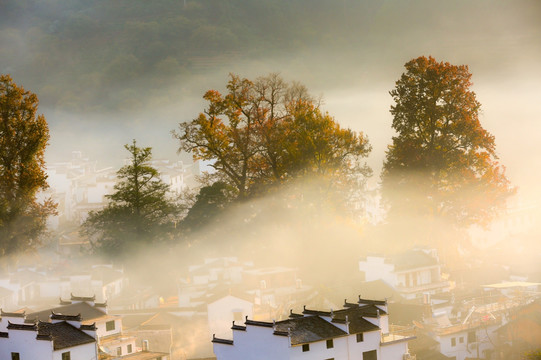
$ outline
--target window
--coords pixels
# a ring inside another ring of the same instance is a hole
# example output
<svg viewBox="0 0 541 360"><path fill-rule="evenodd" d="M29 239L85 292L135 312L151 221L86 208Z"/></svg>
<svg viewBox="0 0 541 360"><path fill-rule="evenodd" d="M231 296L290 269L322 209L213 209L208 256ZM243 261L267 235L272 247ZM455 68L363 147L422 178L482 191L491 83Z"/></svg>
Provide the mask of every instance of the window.
<svg viewBox="0 0 541 360"><path fill-rule="evenodd" d="M132 344L128 344L127 347L127 353L132 353Z"/></svg>
<svg viewBox="0 0 541 360"><path fill-rule="evenodd" d="M326 347L329 349L334 347L333 339L330 339L326 341Z"/></svg>
<svg viewBox="0 0 541 360"><path fill-rule="evenodd" d="M464 343L464 337L463 336L459 338L459 343Z"/></svg>
<svg viewBox="0 0 541 360"><path fill-rule="evenodd" d="M121 356L122 354L122 349L121 347L117 347L116 352L117 352L117 356Z"/></svg>
<svg viewBox="0 0 541 360"><path fill-rule="evenodd" d="M302 347L302 351L305 352L306 352L310 350L310 348L309 344L303 344Z"/></svg>
<svg viewBox="0 0 541 360"><path fill-rule="evenodd" d="M61 354L61 356L62 360L70 360L71 358L69 350L68 352L65 352Z"/></svg>
<svg viewBox="0 0 541 360"><path fill-rule="evenodd" d="M115 321L114 320L106 322L106 331L110 331L115 330Z"/></svg>
<svg viewBox="0 0 541 360"><path fill-rule="evenodd" d="M363 356L362 359L365 360L377 360L377 350L373 350L371 351L363 352Z"/></svg>
<svg viewBox="0 0 541 360"><path fill-rule="evenodd" d="M360 333L356 334L356 341L359 342L363 342L364 340L364 338L363 333Z"/></svg>
<svg viewBox="0 0 541 360"><path fill-rule="evenodd" d="M11 355L11 359L14 360L20 360L20 354L16 352L12 352Z"/></svg>
<svg viewBox="0 0 541 360"><path fill-rule="evenodd" d="M452 338L451 339L451 345L452 347L456 346L456 338L454 337Z"/></svg>
<svg viewBox="0 0 541 360"><path fill-rule="evenodd" d="M476 335L475 331L470 331L469 333L468 331L468 335L467 339L468 343L471 343L476 342Z"/></svg>

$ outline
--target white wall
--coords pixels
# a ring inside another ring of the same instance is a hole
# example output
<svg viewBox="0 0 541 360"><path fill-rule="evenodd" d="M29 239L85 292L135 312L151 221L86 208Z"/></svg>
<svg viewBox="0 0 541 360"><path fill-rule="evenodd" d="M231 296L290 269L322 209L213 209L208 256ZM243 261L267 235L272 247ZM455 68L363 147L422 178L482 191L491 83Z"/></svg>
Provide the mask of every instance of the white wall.
<svg viewBox="0 0 541 360"><path fill-rule="evenodd" d="M231 338L232 334L231 328L235 312L241 312L241 320L236 322L238 325L243 324L246 316L249 318L253 318L253 305L251 302L229 295L211 303L207 307L209 328L212 334L216 334L217 337L224 338Z"/></svg>
<svg viewBox="0 0 541 360"><path fill-rule="evenodd" d="M118 319L107 319L106 321L102 321L96 322L97 332L98 339L105 336L108 336L121 333L122 327L122 322L120 318L116 318ZM114 321L115 323L115 327L113 330L107 331L106 328L106 323L110 321Z"/></svg>
<svg viewBox="0 0 541 360"><path fill-rule="evenodd" d="M91 343L89 344L79 345L79 346L63 349L55 351L53 353L52 360L62 360L62 353L70 351L70 356L72 360L97 360L98 356L96 343ZM21 356L21 360L26 359ZM32 358L35 359L42 359L40 358Z"/></svg>
<svg viewBox="0 0 541 360"><path fill-rule="evenodd" d="M36 340L36 331L20 330L9 330L9 338L0 338L0 359L7 360L11 359L11 353L16 352L20 354L20 359L24 360L29 359L38 359L42 360L49 359L53 359L53 342L45 340Z"/></svg>
<svg viewBox="0 0 541 360"><path fill-rule="evenodd" d="M397 283L396 275L394 273L394 265L385 263L383 257L367 256L365 260L359 262L359 270L365 273L365 281L373 281L381 279L391 286L395 287Z"/></svg>

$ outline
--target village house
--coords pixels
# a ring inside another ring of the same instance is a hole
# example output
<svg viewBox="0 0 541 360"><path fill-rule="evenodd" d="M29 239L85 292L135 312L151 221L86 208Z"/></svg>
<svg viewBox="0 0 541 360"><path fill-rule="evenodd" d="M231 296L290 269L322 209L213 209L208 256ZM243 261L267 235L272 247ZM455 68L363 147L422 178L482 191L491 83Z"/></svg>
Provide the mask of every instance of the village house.
<svg viewBox="0 0 541 360"><path fill-rule="evenodd" d="M122 269L116 269L109 265L95 265L86 269L75 271L60 271L52 269L31 267L23 267L11 272L4 278L0 278L0 303L3 309L12 309L23 306L43 305L52 306L58 302L58 297L67 298L73 293L88 295L96 294L96 301L103 302L107 299L114 299L119 296L128 284L128 280Z"/></svg>
<svg viewBox="0 0 541 360"><path fill-rule="evenodd" d="M114 358L121 358L123 356L133 354L140 351L136 345L136 337L132 335L123 333L122 322L122 317L119 315L108 314L106 303L97 303L94 297L78 297L72 295L69 301L61 300L61 306L54 308L28 314L25 319L25 323L40 322L46 322L50 318L51 314L62 316L78 316L82 325L92 325L95 329L99 350L105 354ZM168 353L154 353L159 358L166 360L168 357ZM146 352L150 352L148 346L146 346Z"/></svg>
<svg viewBox="0 0 541 360"><path fill-rule="evenodd" d="M401 294L402 297L409 300L414 299L422 299L425 294L436 294L450 291L450 283L442 278L441 266L435 249L416 249L398 254L391 257L373 256L367 256L363 259L359 261L359 269L364 275L366 281L383 280Z"/></svg>
<svg viewBox="0 0 541 360"><path fill-rule="evenodd" d="M388 321L387 302L359 299L358 303L345 303L343 309L326 311L311 310L304 308L302 314L290 313L289 319L280 321L266 322L246 319L243 326L232 323L233 339L226 339L213 336L214 352L218 360L239 359L335 359L398 360L410 359L407 344L413 337L410 332L401 332L391 331Z"/></svg>
<svg viewBox="0 0 541 360"><path fill-rule="evenodd" d="M96 360L98 356L96 327L92 324L83 324L80 316L72 316L50 313L48 321L44 322L37 320L29 323L24 313L6 313L2 311L0 323L0 359L23 360L37 359L66 360Z"/></svg>

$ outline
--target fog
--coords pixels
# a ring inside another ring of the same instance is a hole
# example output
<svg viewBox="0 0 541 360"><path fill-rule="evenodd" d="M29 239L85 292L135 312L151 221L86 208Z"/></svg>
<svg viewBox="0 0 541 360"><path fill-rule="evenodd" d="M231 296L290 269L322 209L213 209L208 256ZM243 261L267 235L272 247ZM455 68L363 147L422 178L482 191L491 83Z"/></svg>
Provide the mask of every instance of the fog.
<svg viewBox="0 0 541 360"><path fill-rule="evenodd" d="M350 18L341 25L355 36L341 37L341 32L326 34L327 25L306 44L273 50L262 44L253 45L266 51L243 52L208 67L200 68L172 77L159 88L150 90L146 86L153 73L138 73L128 81L114 84L119 93L134 93L133 98L105 107L92 101L100 96L89 97L89 105L82 100L69 106L49 95L47 85L60 88L67 80L29 74L18 70L15 55L0 51L0 73L12 73L14 81L41 97L40 90L45 94L40 106L49 124L51 136L45 159L50 163L68 161L73 150L80 151L103 167L119 167L126 156L124 145L136 138L138 145L153 147L153 158L190 161L191 154L176 153L180 143L170 134L180 123L194 119L206 106L202 96L206 90L215 89L224 93L230 72L251 79L277 72L287 81L297 81L305 85L312 94L321 98L321 106L342 126L367 135L373 148L366 160L374 175L368 179L368 189L378 189L386 150L393 137L390 91L404 70L403 64L423 54L456 65L468 65L477 99L481 104L480 122L483 127L495 136L496 151L510 181L517 191L508 201L509 210L519 210L531 206L531 222L515 237L493 249L488 246L497 243L498 218L493 228L451 234L468 240L444 245L425 239L399 245L401 234L390 234L375 225L357 221L324 206L293 207L298 211L284 212L272 210L291 207L280 193L230 208L219 224L204 228L192 235L189 244L182 243L176 247L146 249L132 257L133 263L146 263L141 275L167 297L177 290L171 286L171 277L184 277L187 267L209 257L235 256L262 266L289 266L299 268L299 276L314 285L326 284L334 302L362 291L357 266L358 259L370 253L388 254L419 245L438 246L442 260L456 260L456 254L444 254L451 246L469 267L476 258L489 263L511 265L522 263L531 271L539 270L538 258L541 248L536 238L541 232L538 221L541 177L541 157L537 156L541 130L541 2L536 0L506 1L388 1L355 2L355 10L364 15L357 22ZM28 43L19 36L0 36L0 48L12 47L20 58L32 53ZM100 91L81 79L74 79L80 87L89 86L88 93ZM342 1L344 15L352 2ZM167 274L163 285L155 280ZM491 269L482 269L489 279ZM471 235L477 248L470 247ZM415 225L418 219L412 218L407 221ZM116 90L110 90L109 103ZM54 74L69 76L55 69Z"/></svg>

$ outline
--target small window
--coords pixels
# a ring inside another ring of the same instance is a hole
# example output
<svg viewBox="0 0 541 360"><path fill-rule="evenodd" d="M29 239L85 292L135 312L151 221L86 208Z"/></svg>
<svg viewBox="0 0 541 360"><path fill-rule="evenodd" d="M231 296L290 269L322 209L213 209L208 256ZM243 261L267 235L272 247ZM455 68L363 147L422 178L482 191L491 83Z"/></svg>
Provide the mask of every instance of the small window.
<svg viewBox="0 0 541 360"><path fill-rule="evenodd" d="M364 340L364 338L363 333L360 333L356 334L356 341L359 342L363 342Z"/></svg>
<svg viewBox="0 0 541 360"><path fill-rule="evenodd" d="M310 345L308 344L303 344L302 347L302 351L305 352L309 351L310 349Z"/></svg>
<svg viewBox="0 0 541 360"><path fill-rule="evenodd" d="M128 344L127 347L127 353L132 353L132 344Z"/></svg>
<svg viewBox="0 0 541 360"><path fill-rule="evenodd" d="M363 356L362 359L365 360L377 360L377 350L370 350L372 351L363 352Z"/></svg>
<svg viewBox="0 0 541 360"><path fill-rule="evenodd" d="M117 352L117 356L121 356L122 354L122 349L121 347L117 347L116 352Z"/></svg>
<svg viewBox="0 0 541 360"><path fill-rule="evenodd" d="M470 343L476 342L477 338L476 340L476 333L475 331L472 331L468 332L467 340L469 344Z"/></svg>
<svg viewBox="0 0 541 360"><path fill-rule="evenodd" d="M459 343L462 343L460 344L464 343L464 337L460 337L459 339Z"/></svg>
<svg viewBox="0 0 541 360"><path fill-rule="evenodd" d="M334 347L333 339L330 339L326 341L326 347L329 349Z"/></svg>
<svg viewBox="0 0 541 360"><path fill-rule="evenodd" d="M110 331L115 330L115 321L114 320L106 322L106 331Z"/></svg>
<svg viewBox="0 0 541 360"><path fill-rule="evenodd" d="M70 352L65 352L61 354L61 359L64 360L71 360L71 357Z"/></svg>
<svg viewBox="0 0 541 360"><path fill-rule="evenodd" d="M16 352L12 352L11 355L11 359L14 360L20 360L20 354Z"/></svg>
<svg viewBox="0 0 541 360"><path fill-rule="evenodd" d="M451 338L451 345L452 347L456 346L456 338L452 337L454 338Z"/></svg>

